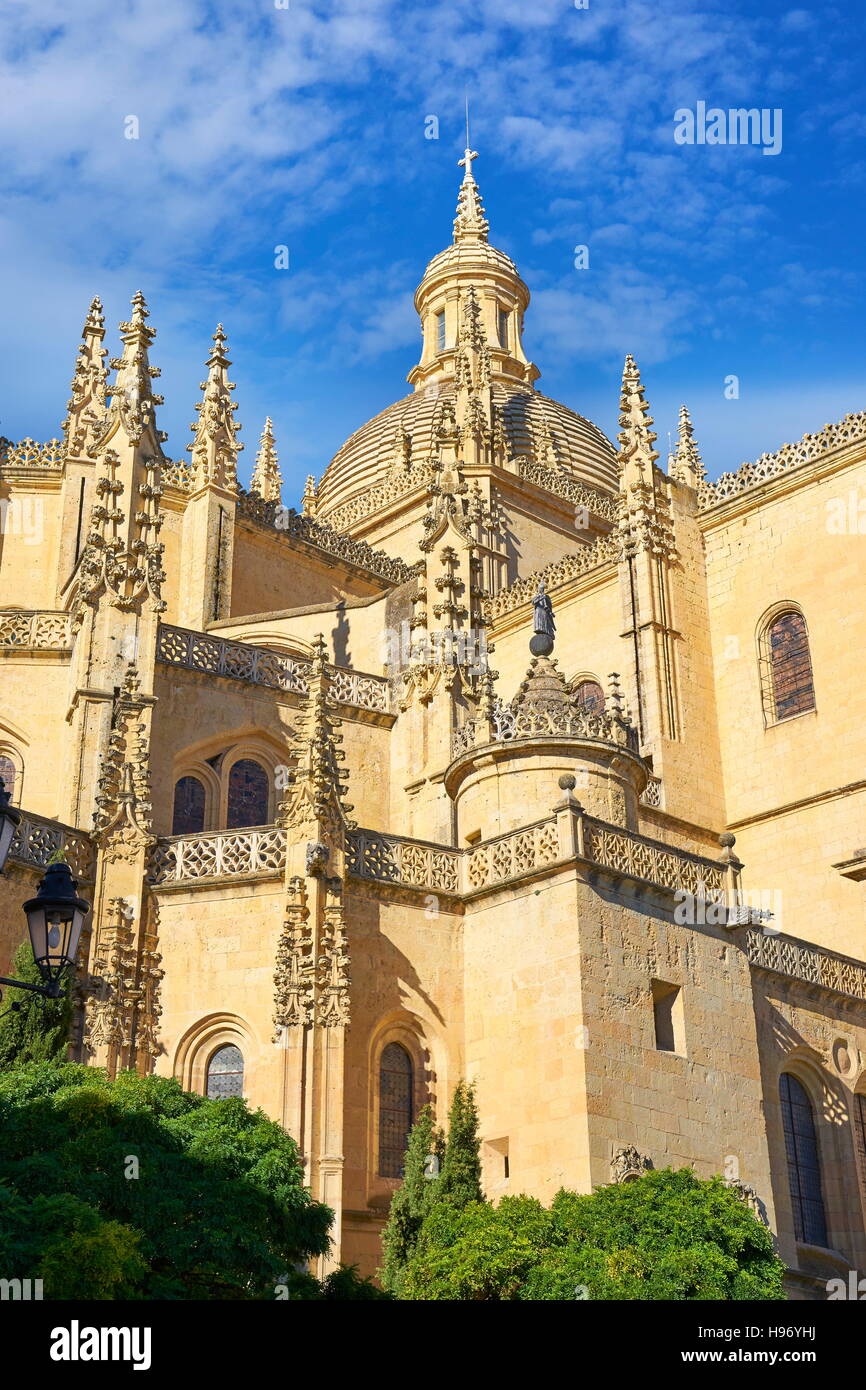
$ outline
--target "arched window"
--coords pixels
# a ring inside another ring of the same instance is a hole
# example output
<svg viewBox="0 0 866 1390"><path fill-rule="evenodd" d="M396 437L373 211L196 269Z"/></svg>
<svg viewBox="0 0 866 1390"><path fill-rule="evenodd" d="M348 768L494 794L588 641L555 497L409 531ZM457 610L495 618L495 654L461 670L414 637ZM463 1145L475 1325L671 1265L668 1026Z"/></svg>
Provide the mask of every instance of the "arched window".
<svg viewBox="0 0 866 1390"><path fill-rule="evenodd" d="M575 689L575 698L579 707L585 710L600 713L604 711L605 703L604 694L599 682L589 679L579 681Z"/></svg>
<svg viewBox="0 0 866 1390"><path fill-rule="evenodd" d="M240 828L267 824L269 811L269 781L267 772L262 765L251 759L240 759L231 768L228 781L227 829Z"/></svg>
<svg viewBox="0 0 866 1390"><path fill-rule="evenodd" d="M769 688L764 694L772 722L779 722L816 708L807 628L803 615L794 609L776 616L766 629L763 644L763 652Z"/></svg>
<svg viewBox="0 0 866 1390"><path fill-rule="evenodd" d="M242 1054L237 1046L228 1045L219 1049L210 1059L207 1072L207 1098L219 1098L235 1096L243 1096L244 1066Z"/></svg>
<svg viewBox="0 0 866 1390"><path fill-rule="evenodd" d="M780 1079L780 1094L790 1193L793 1212L795 1237L798 1241L823 1247L828 1247L826 1219L821 1186L820 1162L812 1106L804 1087L795 1076L784 1072Z"/></svg>
<svg viewBox="0 0 866 1390"><path fill-rule="evenodd" d="M380 1061L379 1084L379 1174L384 1177L395 1178L402 1177L406 1149L413 1118L413 1064L407 1051L397 1043L390 1043L383 1050Z"/></svg>
<svg viewBox="0 0 866 1390"><path fill-rule="evenodd" d="M205 820L205 788L200 779L190 774L179 779L175 787L172 827L172 834L178 835L199 833L204 830Z"/></svg>
<svg viewBox="0 0 866 1390"><path fill-rule="evenodd" d="M17 805L17 796L19 789L17 785L18 778L16 766L8 755L0 753L0 778L3 782L5 791L9 793L11 802Z"/></svg>
<svg viewBox="0 0 866 1390"><path fill-rule="evenodd" d="M446 323L444 310L436 315L436 338L437 352L441 352L445 350L446 342Z"/></svg>

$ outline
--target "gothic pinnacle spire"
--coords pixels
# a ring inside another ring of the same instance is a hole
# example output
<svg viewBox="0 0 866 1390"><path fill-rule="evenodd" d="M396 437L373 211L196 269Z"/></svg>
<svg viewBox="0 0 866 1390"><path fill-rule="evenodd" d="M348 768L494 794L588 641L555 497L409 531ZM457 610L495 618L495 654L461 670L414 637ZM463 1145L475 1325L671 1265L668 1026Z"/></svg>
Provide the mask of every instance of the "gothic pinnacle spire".
<svg viewBox="0 0 866 1390"><path fill-rule="evenodd" d="M154 427L154 407L163 403L163 397L152 393L151 381L160 375L160 369L149 366L148 351L156 336L155 330L147 326L146 320L149 314L143 294L139 289L132 298L132 312L130 320L119 325L123 344L122 356L110 360L110 365L117 373L114 385L109 390L111 401L110 413L119 415L121 423L131 441L137 444L148 425ZM154 437L160 442L166 438L165 433L154 429Z"/></svg>
<svg viewBox="0 0 866 1390"><path fill-rule="evenodd" d="M267 417L260 438L260 443L251 480L250 491L256 493L266 502L273 501L279 503L281 499L282 476L279 469L271 418Z"/></svg>
<svg viewBox="0 0 866 1390"><path fill-rule="evenodd" d="M695 487L706 479L706 471L696 442L694 438L693 427L687 407L681 404L679 414L677 443L669 459L669 474L677 480Z"/></svg>
<svg viewBox="0 0 866 1390"><path fill-rule="evenodd" d="M459 194L456 217L454 223L454 242L469 241L488 241L489 226L479 190L472 172L472 163L479 155L469 147L468 136L468 115L467 118L467 145L463 157L458 163L465 171Z"/></svg>
<svg viewBox="0 0 866 1390"><path fill-rule="evenodd" d="M641 467L651 465L659 456L653 446L657 438L652 429L653 422L638 368L632 356L628 354L625 360L622 382L619 423L621 428L617 437L620 445L619 459L621 468L633 460Z"/></svg>
<svg viewBox="0 0 866 1390"><path fill-rule="evenodd" d="M82 333L82 340L78 350L71 386L71 393L62 427L67 453L72 456L92 455L97 428L105 418L108 370L104 364L109 352L102 346L105 335L105 326L101 300L96 295L91 302Z"/></svg>
<svg viewBox="0 0 866 1390"><path fill-rule="evenodd" d="M213 337L213 347L207 359L208 378L199 385L205 395L195 408L199 419L189 427L196 437L186 450L192 454L192 467L196 488L213 484L235 493L237 489L237 454L244 448L235 438L241 427L233 420L238 404L231 398L236 384L228 379L228 369L231 363L226 354L227 344L222 324L218 324Z"/></svg>

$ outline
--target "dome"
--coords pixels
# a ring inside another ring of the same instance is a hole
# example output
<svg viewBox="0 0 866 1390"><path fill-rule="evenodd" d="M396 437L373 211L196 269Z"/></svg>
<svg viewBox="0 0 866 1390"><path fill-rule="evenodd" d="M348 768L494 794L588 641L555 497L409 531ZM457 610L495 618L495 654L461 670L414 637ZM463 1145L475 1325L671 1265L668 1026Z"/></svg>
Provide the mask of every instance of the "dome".
<svg viewBox="0 0 866 1390"><path fill-rule="evenodd" d="M402 478L417 465L420 484L426 477L426 464L440 455L437 433L448 405L454 406L463 441L483 415L490 440L496 438L496 459L506 467L508 459L525 458L554 473L559 473L604 492L616 491L618 483L614 446L595 425L534 389L540 371L525 355L522 339L524 317L531 296L512 259L489 243L489 226L472 169L475 152L466 149L452 243L430 260L413 299L422 324L422 357L407 376L415 392L387 408L355 432L331 460L315 492L316 515L340 527L342 507L386 483L398 469Z"/></svg>
<svg viewBox="0 0 866 1390"><path fill-rule="evenodd" d="M405 447L412 461L421 462L437 455L434 431L445 402L456 398L455 384L447 381L436 389L415 392L391 405L356 431L334 456L316 491L317 515L325 521L336 508L386 482L405 435L409 437ZM618 486L614 447L600 429L565 406L522 384L494 381L492 387L494 402L501 411L511 457L524 456L603 491L615 491Z"/></svg>

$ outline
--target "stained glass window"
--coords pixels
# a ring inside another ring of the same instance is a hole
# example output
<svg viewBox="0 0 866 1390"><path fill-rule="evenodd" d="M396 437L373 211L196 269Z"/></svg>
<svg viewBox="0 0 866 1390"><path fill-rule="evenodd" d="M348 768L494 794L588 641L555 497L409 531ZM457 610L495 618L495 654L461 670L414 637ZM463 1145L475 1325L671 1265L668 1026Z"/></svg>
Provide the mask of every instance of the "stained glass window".
<svg viewBox="0 0 866 1390"><path fill-rule="evenodd" d="M780 1094L789 1183L794 1220L795 1237L798 1241L823 1247L828 1247L826 1219L821 1184L820 1162L812 1106L806 1091L796 1077L784 1072L780 1079Z"/></svg>
<svg viewBox="0 0 866 1390"><path fill-rule="evenodd" d="M252 759L240 759L232 767L229 774L227 820L227 829L264 825L268 823L269 804L269 781L267 772L262 765Z"/></svg>
<svg viewBox="0 0 866 1390"><path fill-rule="evenodd" d="M172 827L172 835L201 833L204 829L205 819L205 788L200 779L190 774L179 779L175 787Z"/></svg>
<svg viewBox="0 0 866 1390"><path fill-rule="evenodd" d="M243 1096L244 1066L242 1054L236 1045L226 1045L217 1051L212 1057L208 1066L207 1079L207 1098L219 1098L235 1096Z"/></svg>
<svg viewBox="0 0 866 1390"><path fill-rule="evenodd" d="M578 705L588 711L603 712L605 703L603 690L599 683L593 680L582 680L575 689L575 697Z"/></svg>
<svg viewBox="0 0 866 1390"><path fill-rule="evenodd" d="M381 1055L379 1083L379 1174L385 1177L402 1178L407 1141L413 1120L413 1068L410 1056L400 1044L392 1043L386 1046Z"/></svg>
<svg viewBox="0 0 866 1390"><path fill-rule="evenodd" d="M0 776L4 784L4 790L9 793L12 804L16 802L16 780L17 774L15 765L7 755L0 755Z"/></svg>
<svg viewBox="0 0 866 1390"><path fill-rule="evenodd" d="M802 614L792 610L776 618L768 629L767 640L775 720L780 721L815 708L815 700L807 630Z"/></svg>

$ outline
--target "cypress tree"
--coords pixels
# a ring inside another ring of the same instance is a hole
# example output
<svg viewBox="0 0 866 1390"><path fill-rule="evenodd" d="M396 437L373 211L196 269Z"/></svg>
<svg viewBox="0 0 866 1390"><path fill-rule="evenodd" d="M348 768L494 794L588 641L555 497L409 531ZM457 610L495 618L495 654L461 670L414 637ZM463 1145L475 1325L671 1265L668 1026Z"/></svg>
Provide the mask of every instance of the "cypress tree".
<svg viewBox="0 0 866 1390"><path fill-rule="evenodd" d="M388 1220L382 1234L383 1258L381 1277L384 1288L400 1297L405 1268L414 1250L421 1225L434 1200L440 1181L438 1171L443 1163L444 1138L435 1126L429 1104L421 1112L410 1133L407 1146L402 1185L392 1198ZM431 1156L435 1158L435 1163L430 1162Z"/></svg>
<svg viewBox="0 0 866 1390"><path fill-rule="evenodd" d="M436 1186L436 1201L446 1201L454 1207L463 1208L474 1202L483 1201L481 1182L480 1143L478 1132L478 1116L473 1086L461 1081L455 1089L449 1114L448 1133L440 1179Z"/></svg>
<svg viewBox="0 0 866 1390"><path fill-rule="evenodd" d="M30 1061L66 1060L72 1014L72 1002L68 995L58 999L40 997L28 991L5 987L0 1005L0 1070L6 1070ZM26 939L15 952L11 973L14 977L28 983L41 984L42 980L34 960L30 942ZM23 1007L11 1010L10 1006L17 1003Z"/></svg>

